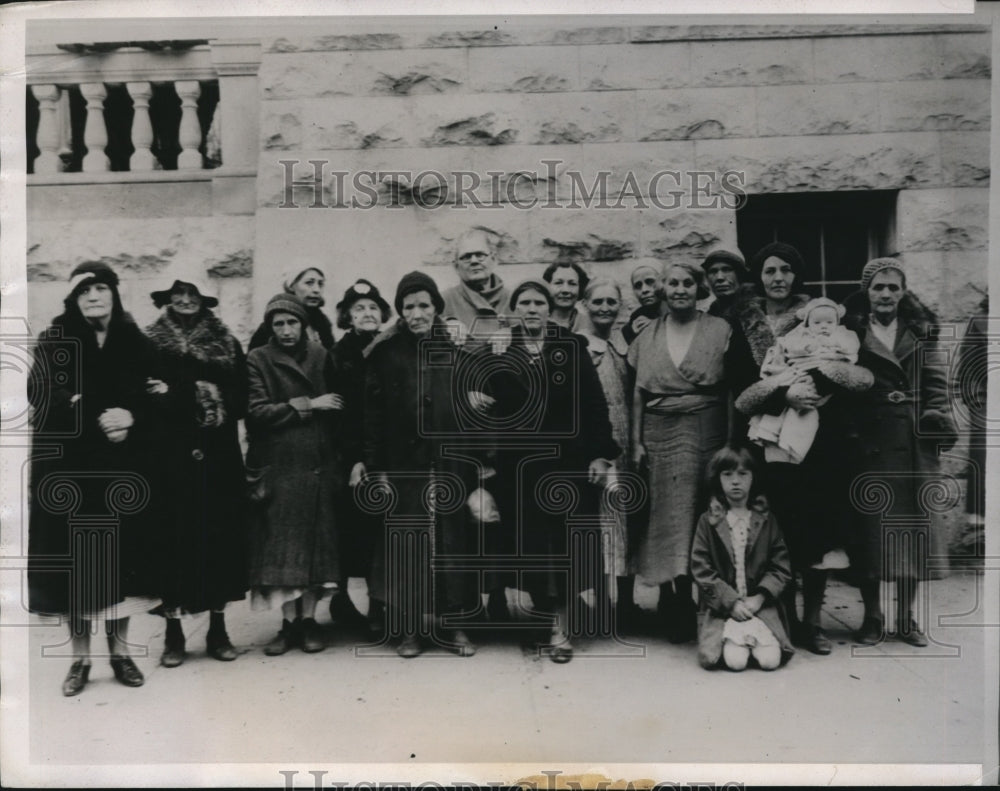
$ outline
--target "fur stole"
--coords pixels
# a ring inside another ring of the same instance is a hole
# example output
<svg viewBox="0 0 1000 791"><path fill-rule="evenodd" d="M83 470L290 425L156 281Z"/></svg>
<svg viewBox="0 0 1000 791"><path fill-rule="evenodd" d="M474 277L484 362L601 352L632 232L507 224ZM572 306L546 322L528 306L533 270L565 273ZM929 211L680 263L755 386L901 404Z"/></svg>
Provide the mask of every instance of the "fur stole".
<svg viewBox="0 0 1000 791"><path fill-rule="evenodd" d="M779 319L773 332L767 319L765 298L755 294L749 297L741 294L737 301L732 307L732 318L742 327L755 361L758 366L762 363L767 350L774 344L776 338L782 336L800 322L796 315L797 310L809 302L809 295L797 294L792 296L789 308Z"/></svg>
<svg viewBox="0 0 1000 791"><path fill-rule="evenodd" d="M146 333L159 353L167 357L179 357L189 356L198 361L229 370L234 369L237 363L236 342L224 324L213 314L205 313L191 329L185 330L168 307L158 319L147 328Z"/></svg>

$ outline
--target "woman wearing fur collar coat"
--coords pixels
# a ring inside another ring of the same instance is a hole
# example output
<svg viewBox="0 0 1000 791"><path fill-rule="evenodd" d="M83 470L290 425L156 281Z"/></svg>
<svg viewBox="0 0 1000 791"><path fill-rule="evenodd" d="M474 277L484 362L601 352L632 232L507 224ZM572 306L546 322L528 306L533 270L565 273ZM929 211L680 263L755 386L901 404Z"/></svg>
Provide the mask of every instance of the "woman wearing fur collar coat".
<svg viewBox="0 0 1000 791"><path fill-rule="evenodd" d="M158 353L160 377L150 385L160 393L159 437L157 443L164 524L161 560L164 572L163 609L167 619L165 649L160 662L165 667L179 666L185 659L185 641L180 618L182 612L195 613L212 610L206 642L209 655L220 661L232 661L238 656L226 632L223 612L227 602L244 599L246 590L245 477L236 424L246 412L246 364L241 345L211 310L219 300L202 292L196 283L176 279L170 288L151 293L155 305L165 310L146 331Z"/></svg>
<svg viewBox="0 0 1000 791"><path fill-rule="evenodd" d="M880 601L880 580L896 581L896 637L919 648L928 644L914 610L919 582L930 577L929 555L938 554L927 512L933 508L934 495L948 490L941 483L938 453L952 448L958 436L951 416L947 371L940 361L933 327L937 318L908 290L904 264L895 258L880 258L867 262L861 277L862 290L848 298L846 324L858 334L861 345L858 362L874 374L874 386L855 399L857 450L849 457L857 461L851 499L859 532L854 560L859 575L865 612L863 624L855 639L862 644L877 644L885 638L886 624ZM869 508L875 494L877 499L887 498L884 509ZM896 522L883 524L890 508Z"/></svg>

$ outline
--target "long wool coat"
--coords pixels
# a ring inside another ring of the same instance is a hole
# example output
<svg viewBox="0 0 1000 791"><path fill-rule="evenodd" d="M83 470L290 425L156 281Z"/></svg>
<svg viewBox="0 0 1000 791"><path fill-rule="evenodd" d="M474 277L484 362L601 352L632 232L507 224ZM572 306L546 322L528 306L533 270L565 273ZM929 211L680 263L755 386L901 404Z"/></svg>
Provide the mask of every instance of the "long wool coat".
<svg viewBox="0 0 1000 791"><path fill-rule="evenodd" d="M122 601L126 595L159 595L158 565L151 541L155 534L150 506L151 486L150 398L145 393L147 378L155 375L155 355L150 343L128 316L112 321L103 347L99 347L93 330L81 319L62 315L40 336L27 394L34 411L34 434L30 488L31 504L29 534L29 607L33 612L51 614L94 612ZM108 408L128 409L135 420L124 441L113 444L99 428L98 416ZM104 526L88 529L80 517L105 517ZM92 539L108 543L99 547Z"/></svg>
<svg viewBox="0 0 1000 791"><path fill-rule="evenodd" d="M250 586L308 587L340 579L334 502L343 484L338 439L341 417L336 410L311 411L309 399L339 389L330 353L317 343L309 342L295 356L284 351L273 338L267 344L251 351L248 357L249 385L247 423L250 438L247 472L263 474L263 502L256 503L250 565Z"/></svg>
<svg viewBox="0 0 1000 791"><path fill-rule="evenodd" d="M169 308L146 331L158 353L159 378L165 381L169 390L158 402L161 408L156 421L160 514L164 520L161 559L164 570L163 605L198 612L244 598L246 590L246 551L248 539L244 467L238 436L238 422L246 413L246 363L242 348L222 322L207 310L192 328L184 329Z"/></svg>
<svg viewBox="0 0 1000 791"><path fill-rule="evenodd" d="M346 479L355 464L364 461L364 414L366 361L364 351L374 338L374 334L360 334L353 329L344 334L334 347L332 353L345 404L343 415L342 448L343 468ZM380 520L358 507L354 497L355 491L346 485L337 500L342 574L346 577L370 577L376 536L380 526Z"/></svg>
<svg viewBox="0 0 1000 791"><path fill-rule="evenodd" d="M722 654L724 625L738 599L735 558L729 527L724 516L703 513L696 525L691 554L691 571L700 591L699 640L698 660L706 668L716 667ZM782 661L786 661L795 652L788 639L786 615L779 598L791 579L788 551L775 517L771 513L752 511L745 557L746 584L748 597L762 592L766 601L756 616L768 626L778 640L782 654Z"/></svg>
<svg viewBox="0 0 1000 791"><path fill-rule="evenodd" d="M446 336L443 322L436 318L430 335L422 342L399 321L394 331L385 333L368 349L364 411L364 458L368 473L385 473L397 496L393 508L377 517L381 523L375 548L372 586L375 596L410 618L418 609L425 614L463 611L475 606L476 586L468 574L443 572L448 557L467 553L474 535L463 505L476 484L476 464L446 457L443 449L462 445L456 411L456 399L462 397L457 385L455 364L459 351ZM387 547L395 540L421 539L430 528L429 557L406 551L402 560L409 564L410 574L397 565L387 565ZM432 519L427 495L435 477L443 483L437 493L452 492L437 502ZM433 569L435 597L432 602L418 585L430 581Z"/></svg>
<svg viewBox="0 0 1000 791"><path fill-rule="evenodd" d="M597 517L600 491L585 480L589 463L598 458L614 460L622 450L613 439L606 398L583 337L549 322L540 357L534 359L526 347L523 327L514 326L510 347L497 359L488 348L482 351L482 371L491 371L484 388L496 401L493 412L498 423L497 476L491 487L496 493L502 529L487 539L489 552L516 556L518 546L526 568L532 568L532 561L544 556L566 568L571 561L567 521L585 516ZM573 558L578 575L570 581L570 575L549 570L525 572L524 585L538 607L552 601L561 602L578 592L601 584L601 568L584 568ZM571 501L578 503L568 514L558 506ZM572 490L574 497L563 496Z"/></svg>
<svg viewBox="0 0 1000 791"><path fill-rule="evenodd" d="M886 512L862 513L855 503L855 525L860 529L855 547L864 577L892 580L902 576L925 580L928 575L927 556L932 549L929 516L921 502L920 489L933 483L939 474L938 445L947 450L955 444L956 434L950 411L946 370L936 361L935 346L929 323L918 304L906 297L900 305L896 343L890 351L868 331L867 301L851 297L846 304L856 312L849 312L848 321L861 340L859 363L874 374L873 388L856 396L851 408L855 423L856 473L875 485L887 487L892 496ZM904 523L882 524L890 517L916 517ZM859 490L855 502L866 499Z"/></svg>

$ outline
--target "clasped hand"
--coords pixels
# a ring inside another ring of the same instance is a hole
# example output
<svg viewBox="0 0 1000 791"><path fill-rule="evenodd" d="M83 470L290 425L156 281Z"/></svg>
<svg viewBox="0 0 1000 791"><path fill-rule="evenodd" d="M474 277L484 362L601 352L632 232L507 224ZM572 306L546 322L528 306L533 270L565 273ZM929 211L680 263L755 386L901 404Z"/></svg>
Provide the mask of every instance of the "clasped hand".
<svg viewBox="0 0 1000 791"><path fill-rule="evenodd" d="M341 395L334 393L328 393L310 399L310 405L311 409L320 411L333 410L342 410L344 407L344 401Z"/></svg>

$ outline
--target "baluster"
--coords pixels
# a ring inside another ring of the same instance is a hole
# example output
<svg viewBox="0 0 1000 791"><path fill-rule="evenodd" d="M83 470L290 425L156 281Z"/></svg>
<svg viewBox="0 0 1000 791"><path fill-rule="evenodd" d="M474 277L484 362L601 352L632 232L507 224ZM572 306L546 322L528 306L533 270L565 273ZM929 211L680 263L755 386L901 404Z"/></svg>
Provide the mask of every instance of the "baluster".
<svg viewBox="0 0 1000 791"><path fill-rule="evenodd" d="M87 111L84 132L84 141L87 151L83 159L82 168L83 172L101 172L110 170L110 162L104 150L108 142L107 133L103 111L106 94L105 86L101 83L80 84L81 92L86 101Z"/></svg>
<svg viewBox="0 0 1000 791"><path fill-rule="evenodd" d="M73 150L70 97L68 90L61 90L57 106L57 126L59 141L57 154L64 163L72 159Z"/></svg>
<svg viewBox="0 0 1000 791"><path fill-rule="evenodd" d="M197 100L200 94L200 84L196 81L177 81L174 86L182 104L182 113L179 131L179 142L181 149L178 159L177 169L202 169L202 158L198 149L201 143L201 132L200 125L197 115Z"/></svg>
<svg viewBox="0 0 1000 791"><path fill-rule="evenodd" d="M157 160L150 150L153 142L153 131L149 113L149 104L152 93L151 82L127 82L126 86L129 94L132 98L134 111L131 134L132 143L135 150L130 159L130 171L151 171L156 168Z"/></svg>
<svg viewBox="0 0 1000 791"><path fill-rule="evenodd" d="M34 163L34 173L55 173L61 170L61 161L58 156L59 140L59 132L57 124L57 103L61 90L55 85L31 85L32 93L39 102L40 115L36 137L36 143L40 152Z"/></svg>

